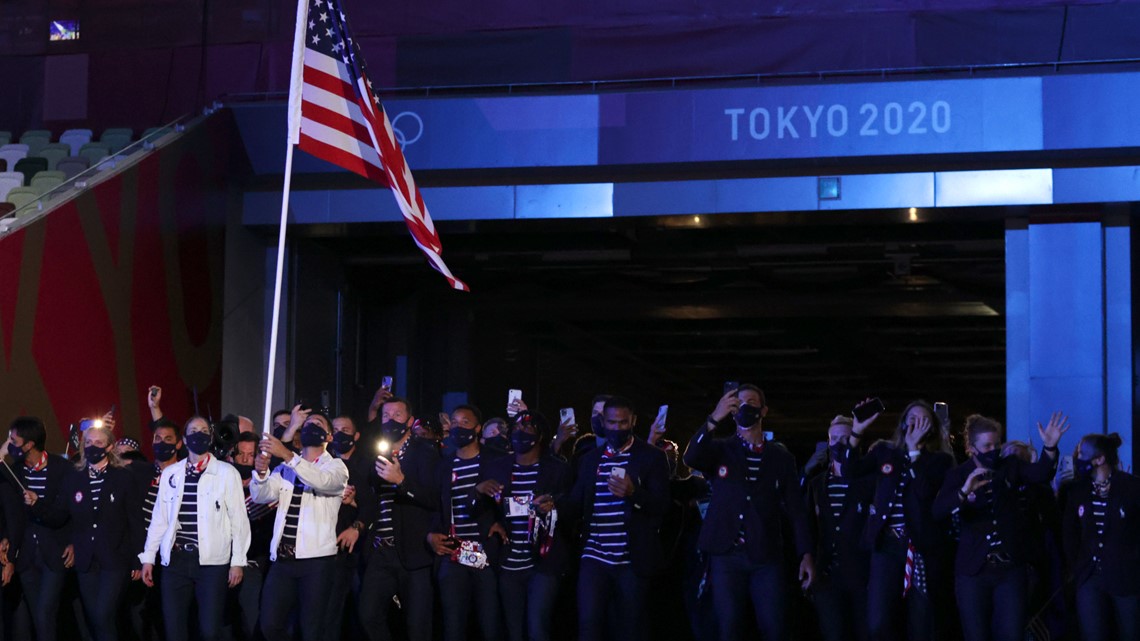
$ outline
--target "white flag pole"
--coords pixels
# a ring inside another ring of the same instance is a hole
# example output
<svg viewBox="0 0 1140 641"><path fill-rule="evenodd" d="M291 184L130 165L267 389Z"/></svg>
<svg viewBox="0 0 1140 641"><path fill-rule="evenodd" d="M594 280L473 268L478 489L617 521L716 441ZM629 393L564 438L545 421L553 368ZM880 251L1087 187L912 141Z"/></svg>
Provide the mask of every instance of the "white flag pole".
<svg viewBox="0 0 1140 641"><path fill-rule="evenodd" d="M264 419L262 425L263 437L271 432L270 425L272 411L273 395L280 316L286 231L288 219L288 208L291 186L291 175L294 147L299 141L301 110L301 92L303 80L303 62L307 15L307 0L298 0L288 103L288 120L287 147L279 228L274 297L269 348L269 355L264 412Z"/></svg>

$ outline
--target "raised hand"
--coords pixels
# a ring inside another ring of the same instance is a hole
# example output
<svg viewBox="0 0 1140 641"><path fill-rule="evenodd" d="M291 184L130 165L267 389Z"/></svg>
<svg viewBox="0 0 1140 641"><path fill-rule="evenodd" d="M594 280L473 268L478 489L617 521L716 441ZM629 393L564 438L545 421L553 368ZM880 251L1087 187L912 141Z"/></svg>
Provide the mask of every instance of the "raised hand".
<svg viewBox="0 0 1140 641"><path fill-rule="evenodd" d="M738 390L734 389L726 393L719 399L718 403L711 416L715 421L720 421L727 417L736 413L740 406L741 402L737 394Z"/></svg>
<svg viewBox="0 0 1140 641"><path fill-rule="evenodd" d="M1057 411L1052 414L1047 426L1044 429L1039 421L1036 425L1039 434L1045 448L1055 448L1063 435L1070 429L1069 418L1060 411Z"/></svg>
<svg viewBox="0 0 1140 641"><path fill-rule="evenodd" d="M963 494L968 495L977 491L981 488L990 483L992 479L990 473L992 471L984 467L979 467L972 471L965 481L961 490Z"/></svg>
<svg viewBox="0 0 1140 641"><path fill-rule="evenodd" d="M857 418L853 416L853 422L852 433L855 435L860 435L873 423L880 417L880 413L875 413L864 421L861 421ZM857 407L864 405L874 400L870 397L859 403Z"/></svg>
<svg viewBox="0 0 1140 641"><path fill-rule="evenodd" d="M918 450L920 445L932 427L932 422L929 417L923 415L916 418L913 423L908 424L905 439L909 450L914 451Z"/></svg>

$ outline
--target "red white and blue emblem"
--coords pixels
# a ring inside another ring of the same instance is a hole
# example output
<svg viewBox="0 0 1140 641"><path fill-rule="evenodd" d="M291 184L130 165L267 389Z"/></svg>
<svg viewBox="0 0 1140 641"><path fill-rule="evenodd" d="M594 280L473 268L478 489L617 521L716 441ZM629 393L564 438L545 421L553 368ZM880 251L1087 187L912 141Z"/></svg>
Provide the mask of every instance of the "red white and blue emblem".
<svg viewBox="0 0 1140 641"><path fill-rule="evenodd" d="M726 478L728 474L728 470L727 466L721 465L718 470L718 474L719 478Z"/></svg>
<svg viewBox="0 0 1140 641"><path fill-rule="evenodd" d="M1085 508L1083 504L1078 507L1078 517L1083 517L1085 512Z"/></svg>
<svg viewBox="0 0 1140 641"><path fill-rule="evenodd" d="M885 475L890 475L893 471L893 466L889 463L884 463L881 468L881 473Z"/></svg>
<svg viewBox="0 0 1140 641"><path fill-rule="evenodd" d="M76 503L80 503L81 502L83 498L83 494L81 491L77 491L74 496L74 499Z"/></svg>

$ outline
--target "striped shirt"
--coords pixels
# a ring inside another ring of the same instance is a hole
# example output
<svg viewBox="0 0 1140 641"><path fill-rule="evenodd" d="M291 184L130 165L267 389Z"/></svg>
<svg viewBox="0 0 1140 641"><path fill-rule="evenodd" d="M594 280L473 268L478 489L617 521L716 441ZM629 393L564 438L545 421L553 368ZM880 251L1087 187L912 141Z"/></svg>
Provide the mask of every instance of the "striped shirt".
<svg viewBox="0 0 1140 641"><path fill-rule="evenodd" d="M470 503L470 494L477 482L481 455L478 454L470 459L462 459L457 456L453 461L451 487L452 534L459 539L473 541L479 539L479 527L471 512Z"/></svg>
<svg viewBox="0 0 1140 641"><path fill-rule="evenodd" d="M531 515L510 516L508 508L508 516L510 544L501 568L506 571L521 571L534 568L534 551L531 542ZM539 463L523 466L515 462L512 469L511 497L527 499L528 504L533 495L538 475Z"/></svg>
<svg viewBox="0 0 1140 641"><path fill-rule="evenodd" d="M1103 547L1104 534L1105 528L1107 509L1107 499L1099 496L1094 492L1091 504L1092 504L1093 523L1096 530L1096 534L1093 558L1094 563L1100 563L1100 551Z"/></svg>
<svg viewBox="0 0 1140 641"><path fill-rule="evenodd" d="M379 514L372 527L373 536L380 538L386 538L395 536L393 513L396 497L396 485L380 479L377 491L377 496L379 503ZM411 439L408 439L393 455L397 461L402 461Z"/></svg>
<svg viewBox="0 0 1140 641"><path fill-rule="evenodd" d="M841 518L846 497L849 487L849 483L845 478L829 475L826 491L830 511L836 523L835 530L840 531L839 523ZM839 555L838 536L833 536L832 541L832 547L831 564L832 568L838 565Z"/></svg>
<svg viewBox="0 0 1140 641"><path fill-rule="evenodd" d="M148 489L144 502L144 520L145 528L149 530L154 508L157 498L162 472L162 468L155 464L155 475Z"/></svg>
<svg viewBox="0 0 1140 641"><path fill-rule="evenodd" d="M93 510L98 512L101 497L103 484L107 470L110 465L106 465L102 469L98 469L88 466L88 490L90 498L93 504Z"/></svg>
<svg viewBox="0 0 1140 641"><path fill-rule="evenodd" d="M297 537L302 498L305 490L305 486L299 476L295 475L293 485L293 490L290 502L286 512L283 529L278 548L279 552L284 548L295 548L297 541Z"/></svg>
<svg viewBox="0 0 1140 641"><path fill-rule="evenodd" d="M183 491L182 500L178 516L179 527L175 539L175 544L186 545L198 545L198 513L197 496L198 484L201 477L202 471L187 463L187 469Z"/></svg>
<svg viewBox="0 0 1140 641"><path fill-rule="evenodd" d="M740 439L743 446L746 452L745 460L746 464L744 478L749 483L755 483L759 481L764 444L754 445L742 439ZM737 539L737 544L743 544L746 540L744 514L742 511L738 516L739 527Z"/></svg>
<svg viewBox="0 0 1140 641"><path fill-rule="evenodd" d="M890 509L888 513L887 526L892 529L905 529L906 525L904 495L909 479L909 473L906 467L898 472L900 477L896 487L896 490L892 499Z"/></svg>
<svg viewBox="0 0 1140 641"><path fill-rule="evenodd" d="M46 452L42 455L41 460L33 466L25 466L25 482L27 489L36 493L38 499L44 499L46 494L47 473L46 469L48 460L48 456Z"/></svg>
<svg viewBox="0 0 1140 641"><path fill-rule="evenodd" d="M608 488L608 481L614 468L627 468L630 457L628 450L612 455L607 448L600 461L596 472L593 515L588 526L588 537L582 553L582 559L592 559L608 565L630 565L628 533L628 526L624 500L612 494Z"/></svg>
<svg viewBox="0 0 1140 641"><path fill-rule="evenodd" d="M997 523L995 507L995 499L993 487L993 483L991 482L982 487L978 499L982 504L986 506L991 517L992 523L989 534L986 537L990 551L995 552L999 550L1004 543L1001 539L997 530Z"/></svg>

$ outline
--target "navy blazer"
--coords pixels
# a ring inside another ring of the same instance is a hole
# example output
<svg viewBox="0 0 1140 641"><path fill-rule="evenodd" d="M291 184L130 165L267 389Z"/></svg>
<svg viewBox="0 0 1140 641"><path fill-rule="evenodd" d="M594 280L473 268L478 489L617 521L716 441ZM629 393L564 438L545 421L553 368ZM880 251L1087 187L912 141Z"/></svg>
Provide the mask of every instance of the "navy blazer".
<svg viewBox="0 0 1140 641"><path fill-rule="evenodd" d="M442 454L443 458L439 465L436 477L436 487L438 499L437 509L430 531L435 533L450 534L452 522L452 478L456 454L454 448L445 447ZM498 537L489 537L489 530L496 522L497 518L494 511L476 509L481 497L473 487L461 499L468 507L478 526L478 542L483 546L490 565L497 568L501 564L502 542ZM476 477L476 486L481 479L480 476L484 465L497 460L509 460L514 458L493 453L487 459L485 451L481 446L480 451L479 471Z"/></svg>
<svg viewBox="0 0 1140 641"><path fill-rule="evenodd" d="M687 465L702 472L710 483L712 496L700 537L699 549L714 555L730 553L737 543L742 526L745 534L745 549L750 560L757 563L782 562L786 556L784 548L784 522L790 524L796 558L813 552L813 543L795 459L783 446L773 442L766 443L761 458L759 477L754 483L747 480L747 450L740 438L735 435L725 438L716 437L702 426L691 439L684 454L684 460Z"/></svg>
<svg viewBox="0 0 1140 641"><path fill-rule="evenodd" d="M22 491L17 487L12 487L17 506L8 513L13 517L9 525L10 558L15 560L17 570L24 571L31 567L34 555L38 554L42 562L54 572L64 572L62 556L66 546L70 544L69 511L57 500L66 477L76 472L73 464L58 455L48 454L47 474L45 496L30 507L24 505ZM11 465L23 487L27 487L24 464ZM7 485L13 484L5 471L1 476Z"/></svg>
<svg viewBox="0 0 1140 641"><path fill-rule="evenodd" d="M949 543L948 530L945 523L936 519L933 513L934 501L954 460L950 454L923 450L915 461L911 461L907 453L887 442L874 445L864 456L857 450L841 446L840 458L843 475L850 479L873 474L877 480L875 497L863 536L863 544L868 549L874 549L885 529L898 485L904 474L910 478L903 496L906 518L906 528L914 546L923 555L935 557L943 553Z"/></svg>
<svg viewBox="0 0 1140 641"><path fill-rule="evenodd" d="M817 539L815 566L821 574L831 567L833 556L837 555L839 564L831 578L835 582L851 589L864 589L869 579L870 554L861 544L861 538L866 525L875 493L875 478L869 475L858 478L843 478L848 484L838 521L834 516L827 490L829 474L826 469L811 478L806 485L809 518L814 520Z"/></svg>
<svg viewBox="0 0 1140 641"><path fill-rule="evenodd" d="M91 496L89 474L85 471L78 471L65 478L58 500L71 515L71 527L75 558L74 568L79 572L88 571L94 560L101 570L139 570L140 564L137 554L144 548L143 523L143 498L136 476L126 468L110 467L105 471L97 510Z"/></svg>
<svg viewBox="0 0 1140 641"><path fill-rule="evenodd" d="M393 524L398 557L406 571L432 566L434 554L430 549L426 539L439 504L436 476L440 460L439 450L433 443L411 435L403 457L400 462L405 479L396 489L395 500L393 507ZM359 486L357 490L358 517L366 526L371 527L379 516L379 500L375 492L382 482L375 470L374 457L373 464L367 472L368 482L363 497ZM354 456L366 456L375 451L374 443L368 443L362 438ZM371 545L371 533L365 533L363 544Z"/></svg>
<svg viewBox="0 0 1140 641"><path fill-rule="evenodd" d="M1024 483L1045 484L1052 479L1056 464L1056 458L1043 456L1035 463L1029 464L1014 456L1000 458L988 487L993 487L993 511L977 496L974 501L959 499L958 494L966 479L978 467L973 458L947 472L943 486L936 498L933 513L936 519L949 519L954 512L958 512L961 531L955 562L955 574L974 577L985 568L987 555L991 552L988 538L995 529L1004 545L1001 550L1009 555L1014 563L1022 564L1035 560L1027 556L1031 535L1038 532L1029 526L1029 517L1019 497Z"/></svg>
<svg viewBox="0 0 1140 641"><path fill-rule="evenodd" d="M573 487L573 473L569 464L553 455L543 455L539 460L539 467L533 492L535 496L550 494L557 504ZM568 526L556 523L554 539L546 556L538 560L535 566L536 571L545 574L561 574L566 571L569 560L569 547ZM491 479L498 481L502 486L501 497L509 497L511 493L512 473L516 457L512 455L482 461L480 467L479 482ZM510 525L502 503L483 495L477 495L475 507L477 517L489 511L510 535Z"/></svg>
<svg viewBox="0 0 1140 641"><path fill-rule="evenodd" d="M642 577L649 577L661 572L664 558L661 530L663 518L671 507L668 464L664 451L635 436L630 446L626 475L633 483L635 492L624 500L628 528L630 560L635 573ZM583 454L578 466L576 482L570 493L557 506L561 517L565 513L567 524L581 520L581 535L583 539L589 535L588 525L593 515L597 470L606 447L600 447Z"/></svg>
<svg viewBox="0 0 1140 641"><path fill-rule="evenodd" d="M1140 505L1140 481L1134 475L1118 470L1112 473L1105 517L1103 548L1099 548L1092 510L1093 488L1090 480L1073 481L1069 489L1064 514L1064 543L1069 564L1078 587L1091 577L1096 569L1092 557L1098 553L1101 559L1102 585L1114 596L1128 596L1140 593Z"/></svg>

